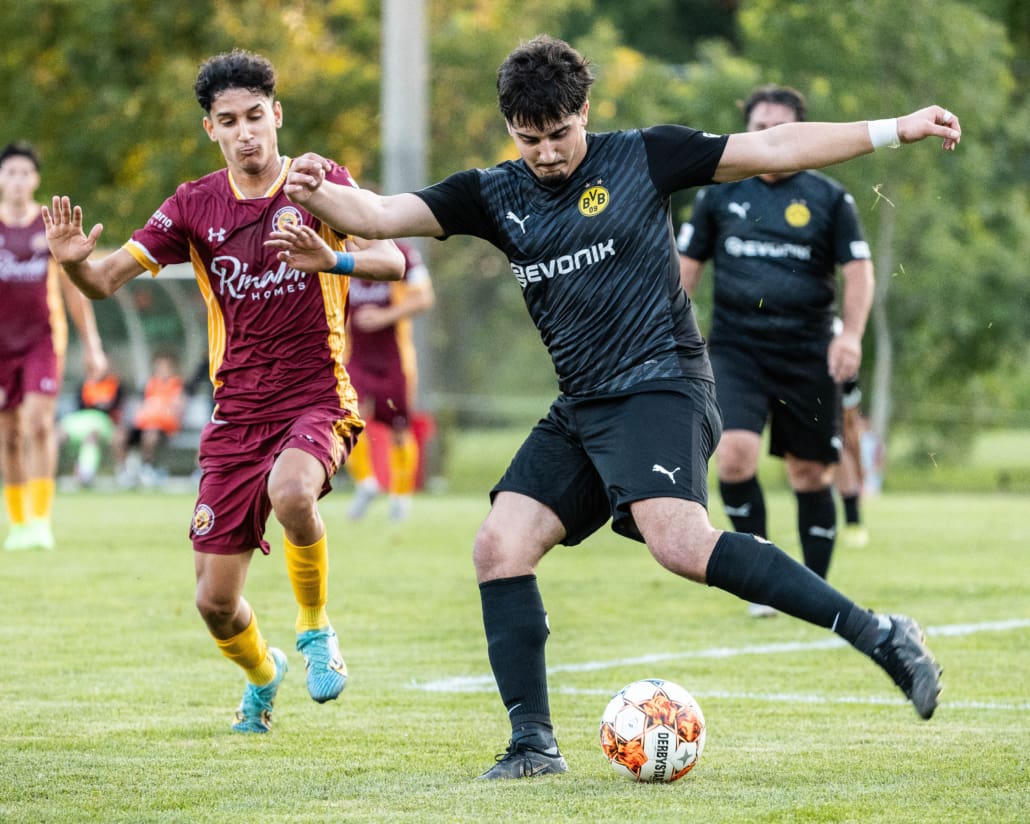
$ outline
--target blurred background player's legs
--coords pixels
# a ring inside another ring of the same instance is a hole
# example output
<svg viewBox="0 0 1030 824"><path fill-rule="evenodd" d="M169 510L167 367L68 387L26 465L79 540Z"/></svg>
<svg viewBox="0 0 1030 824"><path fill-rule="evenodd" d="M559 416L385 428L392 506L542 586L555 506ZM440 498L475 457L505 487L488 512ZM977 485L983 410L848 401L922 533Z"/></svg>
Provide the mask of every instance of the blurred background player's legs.
<svg viewBox="0 0 1030 824"><path fill-rule="evenodd" d="M857 381L849 381L843 385L842 403L843 407L843 446L836 476L836 484L842 500L845 523L841 537L847 546L861 548L868 544L869 536L861 517L861 497L865 481L864 476L861 451L862 436L866 426L860 407L862 393Z"/></svg>
<svg viewBox="0 0 1030 824"><path fill-rule="evenodd" d="M55 418L56 400L55 395L32 392L26 394L19 408L0 414L0 427L2 431L3 471L5 482L5 497L11 528L4 546L6 550L40 549L53 550L55 545L51 524L51 515L54 497L57 459L57 444Z"/></svg>
<svg viewBox="0 0 1030 824"><path fill-rule="evenodd" d="M364 517L369 507L381 490L374 469L371 438L367 429L361 436L349 456L345 465L348 473L354 482L355 490L348 514L351 519L358 520Z"/></svg>

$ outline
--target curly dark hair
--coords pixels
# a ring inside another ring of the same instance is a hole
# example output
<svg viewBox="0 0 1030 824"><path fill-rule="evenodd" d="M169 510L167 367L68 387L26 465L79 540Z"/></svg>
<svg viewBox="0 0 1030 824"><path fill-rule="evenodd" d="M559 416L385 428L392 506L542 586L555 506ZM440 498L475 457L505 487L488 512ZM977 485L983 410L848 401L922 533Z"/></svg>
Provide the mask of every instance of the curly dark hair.
<svg viewBox="0 0 1030 824"><path fill-rule="evenodd" d="M211 57L200 66L194 88L197 101L209 115L214 99L225 90L237 88L251 90L272 99L275 95L276 74L271 62L263 56L240 49L235 49L230 52L224 53Z"/></svg>
<svg viewBox="0 0 1030 824"><path fill-rule="evenodd" d="M545 35L540 35L511 52L499 68L497 79L498 100L501 113L509 123L527 126L542 130L581 110L587 99L590 87L594 79L588 61L565 41Z"/></svg>
<svg viewBox="0 0 1030 824"><path fill-rule="evenodd" d="M34 165L37 172L40 170L40 161L39 156L35 149L30 143L22 141L8 143L0 152L0 167L9 157L24 157L30 160Z"/></svg>
<svg viewBox="0 0 1030 824"><path fill-rule="evenodd" d="M752 111L758 104L763 102L787 106L793 110L796 120L800 122L806 120L807 107L805 99L802 93L790 87L770 84L755 88L741 106L744 116L745 125L749 120Z"/></svg>

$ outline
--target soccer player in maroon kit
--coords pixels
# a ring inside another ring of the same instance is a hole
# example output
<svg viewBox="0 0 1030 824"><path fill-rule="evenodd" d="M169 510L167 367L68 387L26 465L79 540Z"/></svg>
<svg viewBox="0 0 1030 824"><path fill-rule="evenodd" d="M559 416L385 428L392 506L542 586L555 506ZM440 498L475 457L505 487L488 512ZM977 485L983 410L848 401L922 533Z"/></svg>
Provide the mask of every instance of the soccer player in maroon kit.
<svg viewBox="0 0 1030 824"><path fill-rule="evenodd" d="M407 518L416 484L419 450L411 426L417 375L416 355L411 330L411 318L429 310L435 301L429 273L418 250L412 246L398 242L406 260L405 274L400 282L387 283L362 281L352 284L349 296L350 305L348 330L350 347L347 368L360 399L360 411L364 419L380 421L390 429L388 490L390 497L389 520L399 523ZM366 434L356 446L346 466L357 487L349 513L351 518L360 519L380 490L373 463L372 443Z"/></svg>
<svg viewBox="0 0 1030 824"><path fill-rule="evenodd" d="M245 671L247 684L232 730L260 733L270 730L273 702L288 665L284 652L268 644L242 591L254 549L270 552L263 533L270 512L284 528L284 556L298 608L296 646L306 659L308 692L318 703L335 699L346 685L346 669L326 610L328 557L325 529L317 504L363 426L344 364L344 313L350 274L363 278L395 280L403 275L404 257L393 243L341 236L287 199L283 187L292 159L279 153L276 135L284 114L275 96L275 71L264 57L237 49L208 59L200 68L194 90L204 112L203 129L221 149L227 167L181 186L119 250L98 261L89 260L103 227L98 224L85 235L81 208L58 196L44 213L50 250L79 288L92 299L105 298L145 270L156 276L164 265L190 261L208 310L210 366L215 408L201 438L199 457L202 474L190 531L196 567L196 605L222 653ZM335 251L332 267L313 275L296 269L263 243L273 230L295 224L316 230ZM345 168L335 165L329 176L342 186L356 185Z"/></svg>
<svg viewBox="0 0 1030 824"><path fill-rule="evenodd" d="M5 503L10 527L3 546L6 551L55 548L50 520L57 464L56 403L61 384L67 336L66 305L82 341L86 377L99 377L108 368L91 305L61 273L47 249L41 206L33 200L40 183L38 155L28 143L11 143L0 152L0 298L4 313L0 329L0 474L3 478Z"/></svg>

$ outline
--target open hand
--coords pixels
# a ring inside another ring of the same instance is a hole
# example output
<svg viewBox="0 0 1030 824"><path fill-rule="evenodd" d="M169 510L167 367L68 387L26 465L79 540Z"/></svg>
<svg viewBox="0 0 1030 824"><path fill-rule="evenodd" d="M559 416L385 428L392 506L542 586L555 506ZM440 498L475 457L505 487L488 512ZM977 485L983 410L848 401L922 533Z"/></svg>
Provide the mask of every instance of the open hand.
<svg viewBox="0 0 1030 824"><path fill-rule="evenodd" d="M47 241L54 259L61 264L82 262L87 259L95 250L97 241L103 229L102 223L94 225L88 236L83 231L82 209L76 204L73 208L68 196L53 196L50 209L45 205L41 209L46 231Z"/></svg>
<svg viewBox="0 0 1030 824"><path fill-rule="evenodd" d="M336 254L322 237L310 227L300 224L294 225L286 224L280 229L270 233L269 238L263 245L278 249L277 259L298 270L313 273L328 271L336 264Z"/></svg>

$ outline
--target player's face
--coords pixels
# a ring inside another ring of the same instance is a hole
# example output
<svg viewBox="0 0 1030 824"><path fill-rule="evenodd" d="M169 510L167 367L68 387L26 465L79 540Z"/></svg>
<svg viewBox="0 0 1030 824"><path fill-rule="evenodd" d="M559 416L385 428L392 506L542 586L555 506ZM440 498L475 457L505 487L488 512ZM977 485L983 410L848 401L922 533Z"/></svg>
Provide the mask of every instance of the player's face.
<svg viewBox="0 0 1030 824"><path fill-rule="evenodd" d="M7 158L0 167L0 196L5 201L13 203L23 203L31 200L40 183L39 175L34 163L29 157L14 155Z"/></svg>
<svg viewBox="0 0 1030 824"><path fill-rule="evenodd" d="M755 105L748 118L747 131L752 132L761 131L781 124L795 122L797 118L793 108L787 105L764 101ZM763 179L772 181L792 176L793 172L788 174L766 174L758 176Z"/></svg>
<svg viewBox="0 0 1030 824"><path fill-rule="evenodd" d="M219 144L229 170L236 176L259 176L273 169L278 173L280 162L277 144L277 131L282 123L282 113L280 103L250 89L232 88L219 93L212 103L210 115L204 118L204 127L211 139Z"/></svg>
<svg viewBox="0 0 1030 824"><path fill-rule="evenodd" d="M508 123L508 129L523 160L529 168L541 181L550 185L560 185L571 175L582 161L586 153L586 130L588 102L582 110L542 130L526 125Z"/></svg>

